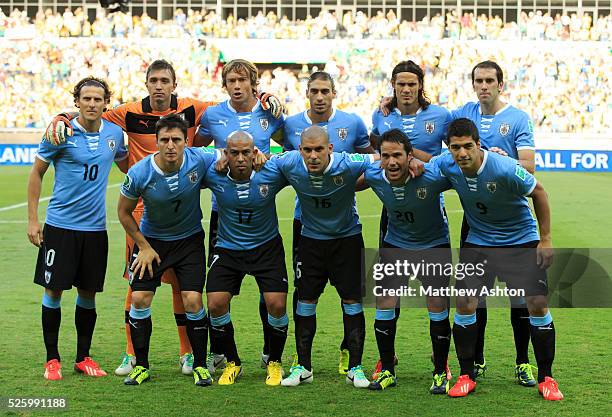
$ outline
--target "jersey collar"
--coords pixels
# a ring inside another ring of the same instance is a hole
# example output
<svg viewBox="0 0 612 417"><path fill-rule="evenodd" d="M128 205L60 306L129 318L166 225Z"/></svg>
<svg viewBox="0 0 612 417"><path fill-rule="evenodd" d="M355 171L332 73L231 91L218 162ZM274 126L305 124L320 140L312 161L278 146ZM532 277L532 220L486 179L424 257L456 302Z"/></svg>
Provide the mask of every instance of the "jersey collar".
<svg viewBox="0 0 612 417"><path fill-rule="evenodd" d="M230 111L234 113L238 113L231 105L231 101L229 98L226 102L227 107ZM256 99L256 103L252 109L251 108L250 112L253 112L259 108L261 104L259 100L260 99Z"/></svg>
<svg viewBox="0 0 612 417"><path fill-rule="evenodd" d="M311 119L309 118L308 114L308 110L305 110L303 113L304 118L308 124L313 125L313 123ZM327 123L330 123L334 118L336 114L336 108L333 108L332 110L332 114L331 114L329 119L328 119Z"/></svg>
<svg viewBox="0 0 612 417"><path fill-rule="evenodd" d="M497 116L498 115L510 107L510 103L506 103L501 109L496 112L493 116ZM482 110L480 103L478 103L478 106L479 112L481 116L483 115ZM486 116L490 116L492 115L488 115Z"/></svg>
<svg viewBox="0 0 612 417"><path fill-rule="evenodd" d="M483 162L482 162L481 166L477 172L476 175L480 175L484 169L486 164L488 160L488 154L489 152L485 149L481 148L484 152Z"/></svg>
<svg viewBox="0 0 612 417"><path fill-rule="evenodd" d="M146 96L148 97L143 98L141 102L142 109L143 113L151 113L154 111L153 110L150 103L150 96ZM175 94L171 94L170 110L171 109L175 111L178 109L178 100L176 95Z"/></svg>
<svg viewBox="0 0 612 417"><path fill-rule="evenodd" d="M249 181L253 178L255 174L255 170L253 169L250 175L249 180L239 181L231 177L229 169L226 175L229 180L235 183L244 183Z"/></svg>
<svg viewBox="0 0 612 417"><path fill-rule="evenodd" d="M152 155L150 160L153 168L157 173L163 176L174 175L178 173L178 171L171 173L166 173L156 164L155 159L155 155L159 154L159 150ZM184 167L186 159L186 155L184 154L183 156L183 160L180 169L179 167L179 171Z"/></svg>
<svg viewBox="0 0 612 417"><path fill-rule="evenodd" d="M393 186L395 185L392 185L386 176L385 171L384 169L380 169L382 170L382 176L383 178L389 185ZM404 185L406 184L410 181L411 177L412 176L408 175L405 181Z"/></svg>
<svg viewBox="0 0 612 417"><path fill-rule="evenodd" d="M423 110L422 107L419 107L419 108L414 115L402 115L400 110L396 107L392 110L395 112L400 116L405 117L415 117Z"/></svg>
<svg viewBox="0 0 612 417"><path fill-rule="evenodd" d="M334 154L333 151L330 155L330 160L328 165L321 175L325 175L331 168L334 162ZM302 164L307 173L309 173L308 169L305 163L303 158L301 158Z"/></svg>
<svg viewBox="0 0 612 417"><path fill-rule="evenodd" d="M87 132L85 128L81 125L78 122L77 118L74 118L72 121L74 127L84 133L96 133L94 132ZM102 131L104 127L104 121L105 120L101 119L101 123L99 129L97 133L103 132Z"/></svg>

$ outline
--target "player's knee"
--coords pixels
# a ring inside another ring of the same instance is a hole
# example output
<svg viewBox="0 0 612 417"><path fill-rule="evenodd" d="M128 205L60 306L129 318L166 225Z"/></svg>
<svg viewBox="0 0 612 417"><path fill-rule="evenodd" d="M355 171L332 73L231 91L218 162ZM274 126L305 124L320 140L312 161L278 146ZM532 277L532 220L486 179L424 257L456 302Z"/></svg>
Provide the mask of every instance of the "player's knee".
<svg viewBox="0 0 612 417"><path fill-rule="evenodd" d="M52 290L46 289L44 293L43 292L42 305L47 308L56 309L61 308L61 301L62 291L56 290Z"/></svg>
<svg viewBox="0 0 612 417"><path fill-rule="evenodd" d="M397 307L398 301L395 297L377 297L376 300L376 305L377 309L387 310L390 309L394 309Z"/></svg>
<svg viewBox="0 0 612 417"><path fill-rule="evenodd" d="M266 301L266 305L268 313L275 317L283 316L286 312L286 301L284 297L273 297L271 300L270 298Z"/></svg>
<svg viewBox="0 0 612 417"><path fill-rule="evenodd" d="M447 308L446 302L446 298L444 297L428 297L427 300L427 307L429 312L435 313L439 313L445 311Z"/></svg>
<svg viewBox="0 0 612 417"><path fill-rule="evenodd" d="M456 311L463 315L467 315L472 314L475 312L478 305L478 297L456 297Z"/></svg>
<svg viewBox="0 0 612 417"><path fill-rule="evenodd" d="M547 314L548 310L547 297L542 295L543 296L536 296L526 297L527 306L529 311L530 315L535 316L543 316Z"/></svg>
<svg viewBox="0 0 612 417"><path fill-rule="evenodd" d="M223 315L229 311L229 305L224 298L214 297L207 297L207 307L210 315L217 317Z"/></svg>
<svg viewBox="0 0 612 417"><path fill-rule="evenodd" d="M152 292L142 291L136 291L132 293L132 305L138 309L149 308L151 305L153 294Z"/></svg>
<svg viewBox="0 0 612 417"><path fill-rule="evenodd" d="M48 289L49 288L45 289L45 294L50 297L52 298L59 299L62 297L63 292L62 290Z"/></svg>
<svg viewBox="0 0 612 417"><path fill-rule="evenodd" d="M201 310L203 306L202 298L202 294L198 292L194 291L182 291L181 294L185 310L187 312L193 313Z"/></svg>
<svg viewBox="0 0 612 417"><path fill-rule="evenodd" d="M96 293L95 291L81 289L77 289L78 293L79 296L83 298L90 299L95 299Z"/></svg>

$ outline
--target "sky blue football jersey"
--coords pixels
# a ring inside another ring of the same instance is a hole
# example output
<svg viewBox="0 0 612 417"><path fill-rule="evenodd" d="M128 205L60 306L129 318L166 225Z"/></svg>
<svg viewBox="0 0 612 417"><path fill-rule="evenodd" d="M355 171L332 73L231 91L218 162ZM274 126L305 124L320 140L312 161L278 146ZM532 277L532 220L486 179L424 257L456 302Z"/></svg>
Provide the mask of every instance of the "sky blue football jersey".
<svg viewBox="0 0 612 417"><path fill-rule="evenodd" d="M449 180L459 196L470 228L466 241L470 243L487 246L500 246L517 245L533 241L539 240L537 225L529 206L527 197L535 188L537 184L535 177L528 172L514 159L484 150L484 159L481 167L475 177L466 177L453 159L451 153L444 153L432 161Z"/></svg>
<svg viewBox="0 0 612 417"><path fill-rule="evenodd" d="M81 231L106 231L106 190L110 170L113 162L127 158L127 150L124 144L123 130L116 124L103 120L98 132L88 134L75 118L71 122L75 135L66 138L65 142L56 146L44 140L40 143L37 157L43 161L54 165L55 173L54 188L47 210L45 223L53 226Z"/></svg>
<svg viewBox="0 0 612 417"><path fill-rule="evenodd" d="M442 210L441 202L439 197L440 193L451 188L449 180L441 174L437 166L431 163L425 164L425 171L421 176L414 178L408 178L403 186L394 186L387 179L384 171L380 166L380 161L377 161L365 171L365 180L387 209L389 221L385 241L399 248L414 249L425 249L449 243L449 231L447 222Z"/></svg>
<svg viewBox="0 0 612 417"><path fill-rule="evenodd" d="M533 131L533 124L529 116L523 111L509 104L506 105L494 115L482 115L481 108L479 102L470 102L456 109L451 112L453 120L459 118L467 118L473 121L476 125L479 131L482 147L487 149L493 147L497 147L507 152L510 157L518 160L518 151L524 149L535 150L535 145Z"/></svg>
<svg viewBox="0 0 612 417"><path fill-rule="evenodd" d="M229 99L214 106L209 106L205 111L201 118L198 133L204 136L211 136L214 140L214 144L215 148L226 148L227 144L227 137L233 132L239 130L247 131L253 138L255 146L261 151L267 154L270 154L270 140L273 134L283 127L284 120L284 116L278 119L274 118L269 111L264 111L259 100L250 112L238 112L232 107ZM212 202L212 210L217 212L217 206L215 196L213 193Z"/></svg>
<svg viewBox="0 0 612 417"><path fill-rule="evenodd" d="M202 230L201 220L202 216L200 205L200 190L203 179L207 174L209 169L217 159L218 151L205 148L196 148L186 147L184 151L183 163L177 172L171 173L164 173L154 161L155 154L148 156L131 167L128 172L120 191L126 198L133 199L143 198L144 210L140 225L140 230L144 236L160 240L171 241L182 239L197 233Z"/></svg>
<svg viewBox="0 0 612 417"><path fill-rule="evenodd" d="M259 100L251 112L238 112L230 106L230 99L213 106L209 106L201 117L199 128L199 134L212 137L216 148L226 148L226 140L230 133L239 130L246 131L251 134L254 139L255 146L261 151L267 154L270 153L270 139L273 134L283 126L284 118L275 119L269 112L262 109Z"/></svg>
<svg viewBox="0 0 612 417"><path fill-rule="evenodd" d="M280 170L295 190L302 208L302 235L311 238L323 240L335 239L355 235L361 233L361 226L354 203L356 181L367 168L374 162L373 155L365 154L331 153L329 165L322 174L317 175L309 173L301 155L298 151L290 151L274 156Z"/></svg>
<svg viewBox="0 0 612 417"><path fill-rule="evenodd" d="M441 154L442 144L446 137L447 129L451 119L450 113L446 108L435 105L430 105L425 109L419 109L415 115L402 115L398 108L394 108L386 118L379 109L372 114L372 133L376 135L381 135L387 131L396 128L402 130L409 138L413 147L417 149L428 153L434 156Z"/></svg>
<svg viewBox="0 0 612 417"><path fill-rule="evenodd" d="M279 233L275 200L276 194L289 183L277 167L277 159L271 158L258 173L253 171L249 180L240 182L232 179L230 175L218 173L214 170L214 166L210 167L204 183L214 194L218 203L219 222L217 246L223 248L234 250L247 250L255 248L275 238Z"/></svg>
<svg viewBox="0 0 612 417"><path fill-rule="evenodd" d="M354 153L358 149L364 149L370 146L369 135L366 127L362 119L356 114L334 109L330 118L327 122L317 123L317 125L326 129L328 133L330 142L333 146L334 152L343 152ZM313 124L308 115L308 110L289 117L285 120L284 129L284 139L283 146L284 150L299 150L302 132ZM294 214L294 219L300 219L301 215L301 210L299 202L296 196L296 203Z"/></svg>

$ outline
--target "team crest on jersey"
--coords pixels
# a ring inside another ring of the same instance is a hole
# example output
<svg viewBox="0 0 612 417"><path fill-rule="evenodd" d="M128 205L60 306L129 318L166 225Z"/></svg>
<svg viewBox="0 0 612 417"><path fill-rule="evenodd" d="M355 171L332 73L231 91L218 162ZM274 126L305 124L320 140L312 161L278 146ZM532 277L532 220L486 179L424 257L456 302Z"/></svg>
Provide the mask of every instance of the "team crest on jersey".
<svg viewBox="0 0 612 417"><path fill-rule="evenodd" d="M348 136L348 128L338 128L337 130L337 134L340 140L346 140Z"/></svg>
<svg viewBox="0 0 612 417"><path fill-rule="evenodd" d="M52 276L52 272L50 271L45 271L44 274L45 283L48 284L49 284Z"/></svg>
<svg viewBox="0 0 612 417"><path fill-rule="evenodd" d="M433 121L426 121L425 124L425 129L426 133L431 135L434 132L435 128L435 122Z"/></svg>
<svg viewBox="0 0 612 417"><path fill-rule="evenodd" d="M116 146L116 143L114 139L109 139L108 142L109 149L112 151L114 151Z"/></svg>
<svg viewBox="0 0 612 417"><path fill-rule="evenodd" d="M487 190L491 193L495 193L496 189L496 182L487 182L486 185Z"/></svg>
<svg viewBox="0 0 612 417"><path fill-rule="evenodd" d="M261 130L267 131L267 130L269 126L269 122L267 118L261 118L259 119L260 127L263 129Z"/></svg>
<svg viewBox="0 0 612 417"><path fill-rule="evenodd" d="M427 188L425 187L421 187L416 189L416 194L418 198L424 200L427 196Z"/></svg>
<svg viewBox="0 0 612 417"><path fill-rule="evenodd" d="M510 125L507 123L502 123L499 128L499 132L502 136L506 136L509 133L510 129Z"/></svg>
<svg viewBox="0 0 612 417"><path fill-rule="evenodd" d="M344 182L342 175L339 175L332 177L333 181L336 186L341 186L345 183Z"/></svg>
<svg viewBox="0 0 612 417"><path fill-rule="evenodd" d="M123 183L123 187L126 189L129 189L131 184L132 180L129 175L126 175Z"/></svg>
<svg viewBox="0 0 612 417"><path fill-rule="evenodd" d="M194 170L188 173L187 176L190 181L190 182L195 184L198 180L199 176L198 177L198 172Z"/></svg>
<svg viewBox="0 0 612 417"><path fill-rule="evenodd" d="M262 198L266 198L268 196L269 192L269 185L265 184L260 184L259 187L259 193Z"/></svg>

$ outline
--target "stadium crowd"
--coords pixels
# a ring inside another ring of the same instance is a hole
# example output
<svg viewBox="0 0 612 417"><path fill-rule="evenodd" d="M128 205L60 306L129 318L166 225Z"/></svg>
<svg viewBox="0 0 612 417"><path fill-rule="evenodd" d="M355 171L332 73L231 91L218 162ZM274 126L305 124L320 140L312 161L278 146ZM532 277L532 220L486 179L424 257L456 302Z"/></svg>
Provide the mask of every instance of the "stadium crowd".
<svg viewBox="0 0 612 417"><path fill-rule="evenodd" d="M416 43L386 48L353 46L349 41L339 45L322 69L331 73L338 81L337 107L357 112L369 126L371 115L381 96L387 94L391 69L395 63L408 58L420 63L426 72L425 89L432 102L452 109L467 101L476 99L471 87L469 68L482 59L495 58L505 71L505 100L529 112L539 133L574 132L606 133L612 128L609 114L612 104L609 78L610 56L603 43L585 43L580 49L556 47L549 43L535 43L527 49L510 47L505 42L491 42L476 51L473 41L423 41ZM12 104L0 109L0 127L43 127L58 110L74 108L70 89L78 79L93 74L107 79L113 91L112 105L134 100L147 94L141 74L148 64L159 57L171 60L177 69L178 94L209 100L223 100L227 97L221 86L219 66L223 60L223 54L211 44L205 47L195 39L189 42L173 43L172 51L164 53L155 39L135 44L128 39L98 39L70 38L12 42L0 50L0 99ZM306 108L305 81L313 68L304 66L301 72L279 67L261 72L260 90L275 93L284 100L290 115Z"/></svg>
<svg viewBox="0 0 612 417"><path fill-rule="evenodd" d="M475 15L472 11L461 14L454 10L415 22L399 19L392 9L385 14L381 11L370 17L360 11L353 14L350 10L338 17L334 11L322 9L315 18L309 15L303 20L290 21L286 15L279 18L272 10L265 15L261 10L253 17L236 19L231 13L224 19L213 10L176 9L173 19L159 22L144 13L140 16L120 13L105 14L101 11L94 22L89 22L81 7L74 10L67 8L62 12L53 13L52 9L40 10L32 20L25 12L15 9L8 17L0 10L0 38L7 29L34 24L38 34L46 36L79 37L85 36L104 37L154 37L209 36L222 38L295 39L333 39L338 38L361 39L440 39L447 38L465 40L481 39L494 40L552 40L607 41L612 39L612 16L601 16L594 22L590 14L555 14L539 11L521 12L517 22L503 22L500 16Z"/></svg>

